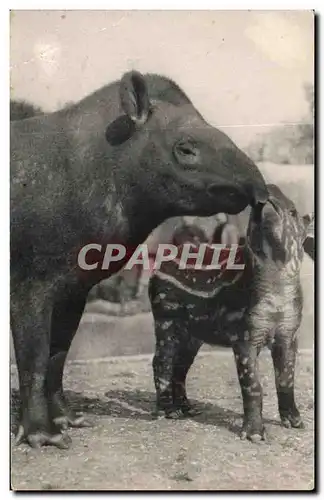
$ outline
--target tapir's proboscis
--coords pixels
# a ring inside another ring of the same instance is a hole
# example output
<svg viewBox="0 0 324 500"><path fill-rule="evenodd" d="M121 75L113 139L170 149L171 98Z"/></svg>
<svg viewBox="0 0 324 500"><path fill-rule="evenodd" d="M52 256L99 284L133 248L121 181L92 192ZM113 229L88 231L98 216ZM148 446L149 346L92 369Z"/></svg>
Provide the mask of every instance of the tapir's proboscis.
<svg viewBox="0 0 324 500"><path fill-rule="evenodd" d="M62 110L11 123L11 326L19 375L21 406L21 418L16 442L27 441L31 446L54 445L61 448L68 448L71 441L66 431L67 426L85 426L88 422L69 408L63 394L62 379L65 360L82 315L89 290L102 279L119 270L125 261L106 273L80 272L77 263L78 252L86 244L95 242L102 245L117 242L133 248L142 243L153 229L169 217L181 215L209 215L219 212L237 214L247 206L266 203L268 193L263 178L255 164L223 133L206 122L179 87L169 79L153 74L143 76L135 70L123 75L122 79L104 87L76 103Z"/></svg>

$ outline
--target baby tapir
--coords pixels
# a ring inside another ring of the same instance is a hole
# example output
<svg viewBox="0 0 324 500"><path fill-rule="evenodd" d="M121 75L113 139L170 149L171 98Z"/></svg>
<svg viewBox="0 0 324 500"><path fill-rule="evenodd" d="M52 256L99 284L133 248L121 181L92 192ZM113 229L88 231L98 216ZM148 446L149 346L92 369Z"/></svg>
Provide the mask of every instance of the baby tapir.
<svg viewBox="0 0 324 500"><path fill-rule="evenodd" d="M297 342L296 333L301 323L303 303L300 275L300 268L304 253L303 246L312 217L299 215L293 203L274 185L268 185L270 197L265 206L252 209L245 243L237 248L235 263L243 265L241 270L226 269L225 263L230 250L224 249L220 270L179 269L179 261L166 262L150 279L149 294L155 322L156 349L153 361L154 380L157 394L157 411L170 419L197 413L187 399L185 384L187 374L199 349L204 342L218 345L224 342L224 336L233 348L243 400L244 418L241 437L256 440L264 438L264 427L262 419L262 389L258 375L258 356L262 347L266 345L271 349L274 365L280 417L284 426L302 428L303 424L294 399L294 377ZM225 223L221 237L221 243L231 243L240 241L236 228Z"/></svg>

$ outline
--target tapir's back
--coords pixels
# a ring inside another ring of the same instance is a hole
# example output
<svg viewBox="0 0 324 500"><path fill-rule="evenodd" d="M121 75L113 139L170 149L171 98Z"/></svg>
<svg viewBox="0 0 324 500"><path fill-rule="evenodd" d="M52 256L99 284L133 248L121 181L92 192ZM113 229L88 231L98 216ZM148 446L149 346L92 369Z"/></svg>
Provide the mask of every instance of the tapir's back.
<svg viewBox="0 0 324 500"><path fill-rule="evenodd" d="M242 326L245 311L248 306L251 274L251 264L248 254L244 249L239 247L235 259L235 265L244 264L244 269L237 270L228 268L229 258L229 250L222 252L219 262L223 262L222 269L200 270L191 268L184 270L179 269L176 261L162 263L160 270L154 273L149 284L149 293L153 315L157 322L169 321L182 322L181 329L185 328L189 334L207 343L217 345L229 345L229 333Z"/></svg>

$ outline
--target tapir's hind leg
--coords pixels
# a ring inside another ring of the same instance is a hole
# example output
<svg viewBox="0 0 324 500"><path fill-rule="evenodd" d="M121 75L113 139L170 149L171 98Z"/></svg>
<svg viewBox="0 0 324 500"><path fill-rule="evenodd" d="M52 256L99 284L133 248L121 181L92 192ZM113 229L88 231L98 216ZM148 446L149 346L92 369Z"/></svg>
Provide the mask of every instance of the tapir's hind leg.
<svg viewBox="0 0 324 500"><path fill-rule="evenodd" d="M185 336L178 346L177 353L174 361L173 374L173 399L176 407L180 407L183 414L190 416L198 415L201 411L190 404L186 392L186 378L189 370L203 342L195 338L189 338L189 336Z"/></svg>
<svg viewBox="0 0 324 500"><path fill-rule="evenodd" d="M50 358L49 362L47 378L47 392L48 396L50 413L53 420L57 425L63 428L72 427L82 427L91 425L80 415L76 415L69 407L64 395L62 382L63 376L64 366L68 352L77 329L84 309L87 297L88 289L83 289L80 285L80 289L66 289L59 299L54 303L51 326Z"/></svg>
<svg viewBox="0 0 324 500"><path fill-rule="evenodd" d="M154 380L156 391L157 402L156 415L163 415L169 418L178 418L181 414L181 410L174 407L173 396L173 372L174 360L178 344L180 340L177 335L177 326L174 319L169 319L159 318L159 320L155 319L155 324L156 346L155 353L152 364Z"/></svg>
<svg viewBox="0 0 324 500"><path fill-rule="evenodd" d="M50 324L52 304L49 295L50 285L43 283L28 283L23 284L11 291L11 324L19 377L21 404L21 419L16 440L17 444L25 440L33 447L39 447L43 445L53 445L63 448L68 448L71 440L66 434L62 434L49 416L45 382L49 359L50 337Z"/></svg>

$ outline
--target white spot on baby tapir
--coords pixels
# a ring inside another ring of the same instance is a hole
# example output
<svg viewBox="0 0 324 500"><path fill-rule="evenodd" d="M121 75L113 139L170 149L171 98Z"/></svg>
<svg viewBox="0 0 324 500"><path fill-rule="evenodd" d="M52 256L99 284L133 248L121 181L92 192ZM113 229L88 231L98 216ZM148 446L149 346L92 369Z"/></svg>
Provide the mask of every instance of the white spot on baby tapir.
<svg viewBox="0 0 324 500"><path fill-rule="evenodd" d="M187 309L191 309L195 308L195 304L187 304Z"/></svg>
<svg viewBox="0 0 324 500"><path fill-rule="evenodd" d="M198 321L203 320L205 320L209 319L209 315L208 314L204 314L206 315L203 315L199 317L193 318L196 319Z"/></svg>
<svg viewBox="0 0 324 500"><path fill-rule="evenodd" d="M249 373L248 372L248 369L244 369L243 372L245 374Z"/></svg>
<svg viewBox="0 0 324 500"><path fill-rule="evenodd" d="M160 387L162 390L167 388L169 384L167 380L161 378L159 379Z"/></svg>
<svg viewBox="0 0 324 500"><path fill-rule="evenodd" d="M171 319L170 321L166 321L161 324L161 328L162 330L166 330L171 326L172 322Z"/></svg>
<svg viewBox="0 0 324 500"><path fill-rule="evenodd" d="M259 384L257 383L259 382L255 382L252 384L252 388L257 388Z"/></svg>
<svg viewBox="0 0 324 500"><path fill-rule="evenodd" d="M252 392L251 390L250 395L253 397L257 397L261 396L261 393L258 391Z"/></svg>
<svg viewBox="0 0 324 500"><path fill-rule="evenodd" d="M164 340L160 340L159 343L160 346L163 347L165 343L164 344Z"/></svg>
<svg viewBox="0 0 324 500"><path fill-rule="evenodd" d="M161 300L165 299L166 295L165 293L161 293L160 292L159 297Z"/></svg>
<svg viewBox="0 0 324 500"><path fill-rule="evenodd" d="M244 357L246 358L242 358L242 364L245 365L248 363L248 357Z"/></svg>
<svg viewBox="0 0 324 500"><path fill-rule="evenodd" d="M244 341L247 341L245 342L249 341L250 337L249 331L245 331L244 334Z"/></svg>
<svg viewBox="0 0 324 500"><path fill-rule="evenodd" d="M179 308L180 307L179 304L175 303L169 303L165 305L166 308L170 310L175 310Z"/></svg>
<svg viewBox="0 0 324 500"><path fill-rule="evenodd" d="M48 180L51 181L52 181L53 177L53 173L52 175L51 171L48 175Z"/></svg>
<svg viewBox="0 0 324 500"><path fill-rule="evenodd" d="M238 339L238 335L232 335L229 337L231 342L236 342ZM236 356L235 356L236 358L238 357Z"/></svg>
<svg viewBox="0 0 324 500"><path fill-rule="evenodd" d="M227 315L227 319L230 321L238 320L242 318L243 314L243 312L241 311L236 311L232 312L229 312Z"/></svg>
<svg viewBox="0 0 324 500"><path fill-rule="evenodd" d="M219 315L224 315L222 314L226 313L227 309L225 306L221 306L219 309Z"/></svg>

